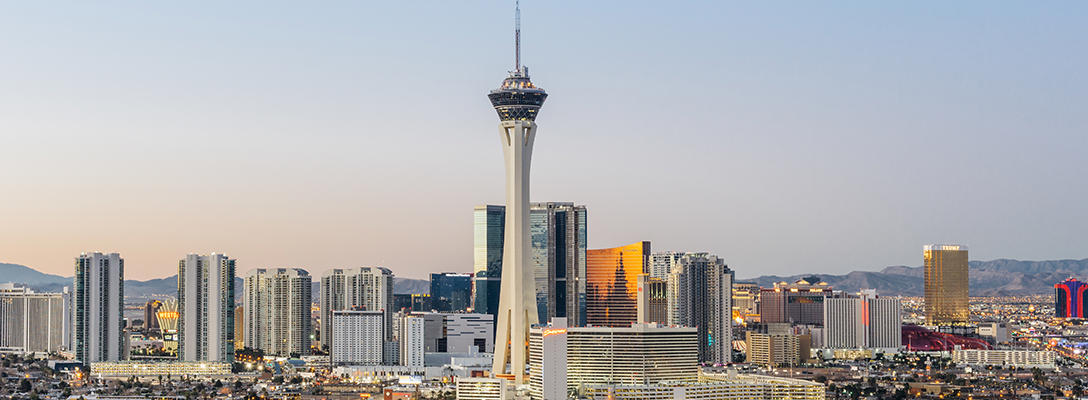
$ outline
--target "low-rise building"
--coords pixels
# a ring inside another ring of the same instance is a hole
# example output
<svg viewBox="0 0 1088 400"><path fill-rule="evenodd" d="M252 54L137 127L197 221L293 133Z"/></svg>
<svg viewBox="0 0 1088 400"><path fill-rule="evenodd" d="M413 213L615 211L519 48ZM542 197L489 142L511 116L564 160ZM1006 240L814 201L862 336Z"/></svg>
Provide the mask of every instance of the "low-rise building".
<svg viewBox="0 0 1088 400"><path fill-rule="evenodd" d="M152 376L166 375L179 376L186 375L196 377L218 376L231 375L231 364L218 362L144 362L123 361L119 362L97 362L91 363L91 376L105 378L111 377Z"/></svg>
<svg viewBox="0 0 1088 400"><path fill-rule="evenodd" d="M762 334L749 331L746 336L747 362L763 366L775 366L801 363L804 358L809 358L811 353L811 343L809 335L780 334Z"/></svg>
<svg viewBox="0 0 1088 400"><path fill-rule="evenodd" d="M676 381L666 381L653 385L591 385L587 387L584 394L586 398L597 400L654 400L699 399L713 400L722 399L765 399L769 400L788 399L800 399L821 400L825 399L825 387L821 384L804 380L756 375L739 375L731 372L727 374L713 374L701 375L698 380Z"/></svg>
<svg viewBox="0 0 1088 400"><path fill-rule="evenodd" d="M510 400L515 399L515 387L510 381L500 378L462 378L457 380L456 395L458 400Z"/></svg>
<svg viewBox="0 0 1088 400"><path fill-rule="evenodd" d="M1054 369L1057 358L1057 353L1052 351L1004 350L954 350L952 360L957 364L988 366L1013 366L1023 368L1030 368L1034 367L1050 369Z"/></svg>

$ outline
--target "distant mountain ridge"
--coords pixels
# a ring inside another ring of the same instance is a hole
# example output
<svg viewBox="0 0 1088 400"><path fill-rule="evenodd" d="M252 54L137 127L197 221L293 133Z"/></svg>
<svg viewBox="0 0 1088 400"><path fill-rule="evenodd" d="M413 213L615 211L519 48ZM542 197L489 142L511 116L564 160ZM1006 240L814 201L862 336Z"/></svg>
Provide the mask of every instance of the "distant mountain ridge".
<svg viewBox="0 0 1088 400"><path fill-rule="evenodd" d="M43 273L19 264L0 263L0 283L12 282L17 283L24 283L34 290L40 292L61 292L65 286L73 286L73 277L64 277L57 275ZM177 295L177 274L169 277L141 281L135 280L125 280L125 296L131 299L160 297ZM394 284L394 294L429 294L429 280L396 277ZM320 276L314 276L312 290L314 302L320 300ZM236 276L236 297L240 303L242 296L243 278Z"/></svg>
<svg viewBox="0 0 1088 400"><path fill-rule="evenodd" d="M1054 284L1071 277L1088 282L1088 259L1072 260L1024 261L1007 259L988 261L969 261L970 296L1041 295L1052 294ZM786 281L791 282L806 276L816 275L838 290L853 292L863 289L876 289L881 295L924 296L924 267L890 266L878 271L854 271L844 275L834 275L810 273L787 276L768 275L750 279L737 279L743 281L755 282L764 287L771 287L776 282ZM0 282L12 282L23 283L40 292L59 292L63 287L72 285L72 278L42 273L25 266L16 264L0 263ZM177 275L169 277L143 281L125 280L126 296L132 298L148 298L156 296L177 296ZM399 294L429 294L429 280L423 279L399 278L395 279L394 293ZM320 277L314 276L313 298L316 302L320 297L319 288ZM241 298L242 277L236 280L236 295Z"/></svg>
<svg viewBox="0 0 1088 400"><path fill-rule="evenodd" d="M25 283L30 286L56 284L63 284L66 282L70 286L73 278L50 274L43 273L28 267L18 264L0 263L0 283L14 282L17 283Z"/></svg>
<svg viewBox="0 0 1088 400"><path fill-rule="evenodd" d="M1071 277L1088 282L1088 259L1073 260L1024 261L1005 259L988 261L969 261L969 290L971 296L1045 295L1053 293L1053 285ZM755 282L764 287L770 287L776 282L791 282L807 276L816 275L836 289L851 292L855 292L864 289L875 289L882 295L924 296L924 267L890 266L878 272L864 271L855 271L845 275L828 275L815 273L786 276L762 276L750 279L738 279L738 281Z"/></svg>

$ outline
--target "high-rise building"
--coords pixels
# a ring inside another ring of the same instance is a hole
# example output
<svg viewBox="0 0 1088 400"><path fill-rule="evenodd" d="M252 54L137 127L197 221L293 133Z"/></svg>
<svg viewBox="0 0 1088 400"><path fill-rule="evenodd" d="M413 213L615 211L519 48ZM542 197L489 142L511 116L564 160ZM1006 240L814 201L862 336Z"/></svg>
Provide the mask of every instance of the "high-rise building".
<svg viewBox="0 0 1088 400"><path fill-rule="evenodd" d="M824 347L835 349L854 349L867 347L865 327L862 323L864 310L864 300L859 298L826 298L824 302L824 323L823 333L824 337L823 342Z"/></svg>
<svg viewBox="0 0 1088 400"><path fill-rule="evenodd" d="M867 299L867 320L863 321L868 323L867 333L868 341L868 347L883 349L897 349L902 344L902 306L900 298L882 297L872 297Z"/></svg>
<svg viewBox="0 0 1088 400"><path fill-rule="evenodd" d="M584 282L586 259L586 207L567 202L548 202L546 203L532 203L530 209L533 267L534 272L539 320L543 323L557 317L565 318L577 325L584 325L586 291Z"/></svg>
<svg viewBox="0 0 1088 400"><path fill-rule="evenodd" d="M321 306L321 336L330 340L324 340L322 345L332 345L331 341L336 339L335 328L332 324L332 311L349 310L357 307L366 311L385 311L385 327L383 331L389 341L392 337L392 315L394 304L394 275L389 269L382 267L358 267L347 269L331 269L324 272L321 278L320 296Z"/></svg>
<svg viewBox="0 0 1088 400"><path fill-rule="evenodd" d="M637 287L637 323L657 323L666 324L668 321L667 305L668 307L667 285L667 281L660 278L652 278L647 274L642 274L638 276Z"/></svg>
<svg viewBox="0 0 1088 400"><path fill-rule="evenodd" d="M568 393L586 385L599 384L654 384L664 381L695 379L698 375L697 329L685 327L668 327L658 324L634 324L628 327L578 327L544 326L534 328L531 337L531 345L546 346L546 340L554 335L564 335L566 339L566 388ZM548 357L547 351L542 347L532 351L539 357L541 370L553 370L548 361L563 361L558 357ZM539 368L534 361L532 368Z"/></svg>
<svg viewBox="0 0 1088 400"><path fill-rule="evenodd" d="M673 272L674 268L679 264L680 260L686 253L678 251L666 251L662 252L656 252L651 255L650 268L649 276L653 278L668 279L669 275Z"/></svg>
<svg viewBox="0 0 1088 400"><path fill-rule="evenodd" d="M874 290L866 290L856 295L830 297L825 299L824 308L823 347L834 349L895 349L900 346L902 325L901 302L898 298L879 297Z"/></svg>
<svg viewBox="0 0 1088 400"><path fill-rule="evenodd" d="M124 260L116 253L104 254L96 252L91 254L83 253L75 259L75 272L72 304L73 330L72 346L77 360L89 365L93 362L112 361L119 361L126 358L123 332L124 326L123 312L124 286Z"/></svg>
<svg viewBox="0 0 1088 400"><path fill-rule="evenodd" d="M67 286L62 293L36 293L28 287L7 283L0 285L0 346L8 351L16 351L20 353L35 352L50 352L68 348L71 316L69 306L70 297Z"/></svg>
<svg viewBox="0 0 1088 400"><path fill-rule="evenodd" d="M934 244L924 246L925 311L927 324L936 326L959 325L964 325L969 322L968 273L968 245L948 245Z"/></svg>
<svg viewBox="0 0 1088 400"><path fill-rule="evenodd" d="M473 308L475 312L497 315L502 273L502 257L504 249L505 207L500 205L480 205L474 207L474 255L473 288Z"/></svg>
<svg viewBox="0 0 1088 400"><path fill-rule="evenodd" d="M833 295L833 288L816 276L810 276L796 281L792 283L780 282L775 283L773 288L763 288L760 293L760 317L762 323L787 323L820 326L824 325L823 316L824 299Z"/></svg>
<svg viewBox="0 0 1088 400"><path fill-rule="evenodd" d="M178 358L182 361L204 361L233 362L234 357L235 261L223 254L212 253L208 255L188 254L185 259L179 260L178 275L178 310L180 315L178 328L179 336Z"/></svg>
<svg viewBox="0 0 1088 400"><path fill-rule="evenodd" d="M807 335L799 335L790 333L782 334L766 334L747 331L746 336L747 362L757 365L775 367L773 366L798 364L809 357L811 345L811 337Z"/></svg>
<svg viewBox="0 0 1088 400"><path fill-rule="evenodd" d="M614 327L628 327L637 321L637 279L639 275L647 273L650 251L650 242L642 241L630 245L612 248L587 250L586 275L586 320L587 326Z"/></svg>
<svg viewBox="0 0 1088 400"><path fill-rule="evenodd" d="M400 326L400 331L398 336L399 346L400 365L405 366L422 368L425 364L425 335L426 319L421 315L412 315L410 314L401 319Z"/></svg>
<svg viewBox="0 0 1088 400"><path fill-rule="evenodd" d="M263 350L266 355L287 356L301 356L310 354L311 308L311 277L307 271L295 268L276 268L274 269L253 269L247 272L244 280L245 342L247 347Z"/></svg>
<svg viewBox="0 0 1088 400"><path fill-rule="evenodd" d="M245 325L244 321L244 306L236 306L234 313L234 338L235 350L242 350L245 348L244 333L244 329Z"/></svg>
<svg viewBox="0 0 1088 400"><path fill-rule="evenodd" d="M555 318L550 325L542 327L534 327L530 333L530 391L532 399L553 400L563 400L569 397L567 389L567 326L565 318Z"/></svg>
<svg viewBox="0 0 1088 400"><path fill-rule="evenodd" d="M538 319L545 322L554 317L564 317L573 325L585 325L585 307L586 219L586 207L570 202L530 203L530 224L534 281L537 305ZM496 307L491 307L491 302L497 305L497 299L484 298L487 293L495 294L501 285L497 277L488 278L484 275L494 275L495 271L489 273L488 266L501 265L503 244L501 224L505 216L505 206L475 206L475 246L474 311L496 315Z"/></svg>
<svg viewBox="0 0 1088 400"><path fill-rule="evenodd" d="M682 253L668 276L668 323L672 325L696 327L699 333L699 362L720 363L732 362L732 297L733 273L721 258L707 253Z"/></svg>
<svg viewBox="0 0 1088 400"><path fill-rule="evenodd" d="M430 295L433 309L440 312L464 312L471 308L472 286L472 275L468 274L448 273L430 273Z"/></svg>
<svg viewBox="0 0 1088 400"><path fill-rule="evenodd" d="M500 119L499 136L503 148L506 177L506 217L502 273L496 329L496 349L494 357L493 373L497 375L512 375L516 383L523 383L528 355L529 327L538 323L531 249L529 197L531 156L537 128L535 120L540 109L547 96L546 92L532 83L527 68L520 65L520 54L519 50L515 71L511 72L499 88L491 91L488 96ZM521 38L519 27L516 37Z"/></svg>
<svg viewBox="0 0 1088 400"><path fill-rule="evenodd" d="M163 302L156 300L151 300L146 303L144 309L145 332L152 334L156 334L161 333L156 313Z"/></svg>
<svg viewBox="0 0 1088 400"><path fill-rule="evenodd" d="M433 310L431 298L430 294L394 294L394 301L393 312L405 311L406 312L425 312ZM398 330L394 328L394 336Z"/></svg>
<svg viewBox="0 0 1088 400"><path fill-rule="evenodd" d="M330 353L332 364L371 365L381 365L384 360L383 354L385 343L385 316L383 311L340 310L332 312L332 324L336 337L331 340Z"/></svg>
<svg viewBox="0 0 1088 400"><path fill-rule="evenodd" d="M1055 316L1059 318L1085 318L1084 306L1088 304L1088 285L1073 278L1069 278L1055 285Z"/></svg>
<svg viewBox="0 0 1088 400"><path fill-rule="evenodd" d="M758 284L753 282L735 282L733 286L733 315L734 319L744 320L758 315L758 301L760 292L760 288Z"/></svg>

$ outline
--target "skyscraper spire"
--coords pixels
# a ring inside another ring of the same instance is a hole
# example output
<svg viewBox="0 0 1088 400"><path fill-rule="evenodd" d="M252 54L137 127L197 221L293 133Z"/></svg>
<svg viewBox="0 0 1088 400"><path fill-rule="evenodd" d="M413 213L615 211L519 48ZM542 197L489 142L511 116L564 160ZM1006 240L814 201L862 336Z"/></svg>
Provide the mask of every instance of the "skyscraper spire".
<svg viewBox="0 0 1088 400"><path fill-rule="evenodd" d="M515 23L516 49L516 66L515 71L520 72L521 69L520 64L520 4L520 0L516 0Z"/></svg>

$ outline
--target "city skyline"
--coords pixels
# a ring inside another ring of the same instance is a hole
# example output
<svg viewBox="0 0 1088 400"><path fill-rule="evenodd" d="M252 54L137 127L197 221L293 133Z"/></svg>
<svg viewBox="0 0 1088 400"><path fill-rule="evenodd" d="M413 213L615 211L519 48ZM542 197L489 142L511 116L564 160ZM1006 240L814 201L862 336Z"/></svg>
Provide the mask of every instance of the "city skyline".
<svg viewBox="0 0 1088 400"><path fill-rule="evenodd" d="M974 259L1082 259L1088 216L1073 199L1084 198L1086 162L1075 150L1083 147L1085 77L1084 4L1062 3L1039 6L998 4L986 9L957 4L847 6L726 4L638 5L529 2L526 10L525 60L556 97L542 118L549 136L537 144L532 202L573 201L595 210L587 247L610 248L641 240L653 241L655 249L719 254L741 278L809 272L838 273L897 265L920 266L917 247L926 243L971 243ZM218 14L172 5L147 5L122 9L73 4L59 10L35 3L0 6L0 43L17 62L0 65L0 144L6 207L0 213L0 260L63 276L72 276L71 255L94 250L125 255L127 279L143 280L174 275L178 254L219 252L239 259L239 271L298 267L318 276L328 269L383 265L401 277L423 278L431 271L472 271L472 205L502 203L501 160L495 151L492 108L478 96L512 66L512 7L505 4L315 5L301 10L282 5L216 5ZM231 230L186 229L197 218L227 223ZM443 123L443 130L412 123L422 108ZM108 195L75 195L92 186ZM427 100L413 94L444 87ZM97 229L72 229L74 220Z"/></svg>

